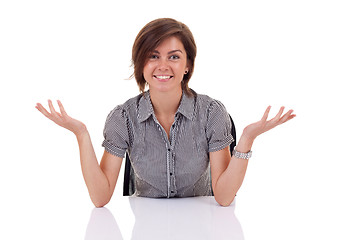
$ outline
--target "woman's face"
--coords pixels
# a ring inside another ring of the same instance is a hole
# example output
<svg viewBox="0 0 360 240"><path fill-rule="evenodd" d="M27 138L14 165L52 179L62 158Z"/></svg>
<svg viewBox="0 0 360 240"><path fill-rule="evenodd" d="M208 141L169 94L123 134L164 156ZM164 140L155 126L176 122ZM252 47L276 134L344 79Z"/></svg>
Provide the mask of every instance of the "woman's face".
<svg viewBox="0 0 360 240"><path fill-rule="evenodd" d="M162 42L151 54L145 65L143 70L143 74L144 78L149 85L149 89L152 91L154 90L163 92L175 90L181 90L181 82L185 73L185 72L189 70L187 66L187 57L186 52L182 43L177 37L169 37Z"/></svg>

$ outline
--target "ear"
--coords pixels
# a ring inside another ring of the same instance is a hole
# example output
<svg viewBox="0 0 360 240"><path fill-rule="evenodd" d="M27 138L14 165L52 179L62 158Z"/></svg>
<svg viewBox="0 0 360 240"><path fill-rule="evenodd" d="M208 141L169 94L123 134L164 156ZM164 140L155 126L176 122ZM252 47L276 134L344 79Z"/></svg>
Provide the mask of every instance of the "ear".
<svg viewBox="0 0 360 240"><path fill-rule="evenodd" d="M185 70L184 74L187 74L189 71L189 67L186 67Z"/></svg>

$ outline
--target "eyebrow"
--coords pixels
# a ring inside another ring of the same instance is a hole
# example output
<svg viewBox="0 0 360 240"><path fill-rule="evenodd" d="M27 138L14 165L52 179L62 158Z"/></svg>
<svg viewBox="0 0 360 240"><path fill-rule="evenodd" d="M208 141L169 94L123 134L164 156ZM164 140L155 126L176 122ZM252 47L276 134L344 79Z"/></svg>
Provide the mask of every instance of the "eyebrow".
<svg viewBox="0 0 360 240"><path fill-rule="evenodd" d="M171 54L177 52L183 53L181 50L177 49L178 50L173 50L168 52L168 54ZM159 54L160 54L160 52L156 50L155 50L152 52Z"/></svg>

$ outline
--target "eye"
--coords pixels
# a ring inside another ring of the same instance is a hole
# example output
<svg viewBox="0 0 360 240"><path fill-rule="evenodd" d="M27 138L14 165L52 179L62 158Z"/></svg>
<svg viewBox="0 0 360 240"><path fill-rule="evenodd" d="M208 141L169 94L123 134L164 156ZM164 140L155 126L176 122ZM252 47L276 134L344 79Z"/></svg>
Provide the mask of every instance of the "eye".
<svg viewBox="0 0 360 240"><path fill-rule="evenodd" d="M158 55L152 54L148 57L151 59L158 59L159 58Z"/></svg>
<svg viewBox="0 0 360 240"><path fill-rule="evenodd" d="M180 59L181 58L177 55L171 55L169 58L169 59L174 60Z"/></svg>

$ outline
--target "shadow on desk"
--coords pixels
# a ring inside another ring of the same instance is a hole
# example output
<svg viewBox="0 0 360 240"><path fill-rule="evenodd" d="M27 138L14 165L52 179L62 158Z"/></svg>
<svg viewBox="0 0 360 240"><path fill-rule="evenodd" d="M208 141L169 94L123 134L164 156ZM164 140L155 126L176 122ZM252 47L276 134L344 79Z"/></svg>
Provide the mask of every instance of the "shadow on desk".
<svg viewBox="0 0 360 240"><path fill-rule="evenodd" d="M230 240L235 239L240 240L244 239L243 232L240 224L234 213L235 205L234 203L228 207L222 207L217 204L213 197L174 198L168 199L159 199L135 197L129 197L129 202L135 217L135 224L132 233L132 240L171 239L185 239L190 240L194 239L219 240L225 239ZM103 208L93 210L88 226L85 239L123 239L120 231L113 216L108 209ZM108 234L110 231L113 235Z"/></svg>

